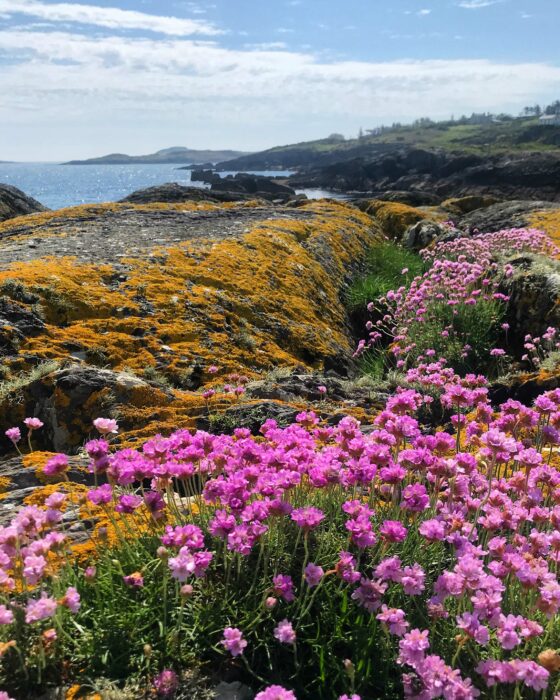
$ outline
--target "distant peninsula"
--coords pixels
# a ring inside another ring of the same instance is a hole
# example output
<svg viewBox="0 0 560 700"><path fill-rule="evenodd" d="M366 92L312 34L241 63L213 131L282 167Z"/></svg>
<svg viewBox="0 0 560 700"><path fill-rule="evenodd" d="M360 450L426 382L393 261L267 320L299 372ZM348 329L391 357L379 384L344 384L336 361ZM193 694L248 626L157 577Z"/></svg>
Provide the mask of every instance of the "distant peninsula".
<svg viewBox="0 0 560 700"><path fill-rule="evenodd" d="M125 154L116 153L84 160L73 160L62 164L64 165L89 165L112 164L195 164L211 163L226 161L247 155L247 153L233 150L196 150L183 147L174 147L161 150L153 154L137 156L132 156Z"/></svg>

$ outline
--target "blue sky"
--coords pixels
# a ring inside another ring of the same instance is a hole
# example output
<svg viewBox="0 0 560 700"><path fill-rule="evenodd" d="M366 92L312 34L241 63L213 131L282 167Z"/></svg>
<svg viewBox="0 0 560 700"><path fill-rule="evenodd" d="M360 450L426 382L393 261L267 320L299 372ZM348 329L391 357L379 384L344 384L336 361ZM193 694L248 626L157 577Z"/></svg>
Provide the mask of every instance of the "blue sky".
<svg viewBox="0 0 560 700"><path fill-rule="evenodd" d="M254 150L324 136L334 131L352 135L362 128L424 116L443 118L471 111L517 111L526 104L560 99L560 52L555 34L560 24L560 0L209 0L97 0L73 2L46 0L0 0L0 159L51 160L98 155L114 151L142 153L173 145Z"/></svg>

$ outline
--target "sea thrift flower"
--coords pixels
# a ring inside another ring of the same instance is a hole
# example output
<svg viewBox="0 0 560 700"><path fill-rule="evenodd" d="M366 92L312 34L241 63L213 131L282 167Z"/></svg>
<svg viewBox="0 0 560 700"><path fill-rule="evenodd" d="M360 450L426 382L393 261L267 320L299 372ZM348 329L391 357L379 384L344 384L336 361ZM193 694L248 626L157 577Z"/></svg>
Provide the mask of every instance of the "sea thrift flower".
<svg viewBox="0 0 560 700"><path fill-rule="evenodd" d="M166 698L173 696L179 687L179 679L176 673L170 669L165 669L153 679L153 685L158 696Z"/></svg>
<svg viewBox="0 0 560 700"><path fill-rule="evenodd" d="M383 605L379 614L375 617L384 624L388 629L390 633L399 637L403 636L410 625L406 620L404 610L393 608L388 608L387 605Z"/></svg>
<svg viewBox="0 0 560 700"><path fill-rule="evenodd" d="M12 611L8 609L3 603L0 607L0 625L11 624L14 620L14 616Z"/></svg>
<svg viewBox="0 0 560 700"><path fill-rule="evenodd" d="M10 440L14 443L14 445L18 443L21 439L21 432L19 428L17 427L13 427L5 431L5 434L8 438Z"/></svg>
<svg viewBox="0 0 560 700"><path fill-rule="evenodd" d="M306 584L311 588L312 588L318 585L322 579L324 575L324 571L321 567L316 565L313 563L309 563L305 568L305 572L304 572Z"/></svg>
<svg viewBox="0 0 560 700"><path fill-rule="evenodd" d="M385 520L380 527L380 533L384 540L388 542L403 542L407 535L407 528L399 521Z"/></svg>
<svg viewBox="0 0 560 700"><path fill-rule="evenodd" d="M134 589L142 588L144 585L144 578L140 572L133 572L132 574L123 576L123 581L125 584L127 586Z"/></svg>
<svg viewBox="0 0 560 700"><path fill-rule="evenodd" d="M43 427L44 423L38 418L32 417L28 417L23 421L24 423L30 431L37 430Z"/></svg>
<svg viewBox="0 0 560 700"><path fill-rule="evenodd" d="M291 513L290 518L300 527L305 530L309 530L318 525L325 517L324 513L316 507L303 507L302 508L294 509Z"/></svg>
<svg viewBox="0 0 560 700"><path fill-rule="evenodd" d="M43 595L40 599L32 600L27 601L25 621L29 624L51 617L55 614L57 607L57 602L53 598Z"/></svg>
<svg viewBox="0 0 560 700"><path fill-rule="evenodd" d="M287 602L292 602L295 598L293 590L293 583L290 576L280 574L273 577L273 593L277 596L283 598Z"/></svg>
<svg viewBox="0 0 560 700"><path fill-rule="evenodd" d="M95 489L89 490L87 494L88 500L89 500L96 505L101 505L106 504L111 502L113 497L113 492L111 487L109 484L105 484Z"/></svg>
<svg viewBox="0 0 560 700"><path fill-rule="evenodd" d="M118 426L117 421L113 419L103 418L98 418L93 421L94 427L103 435L110 434L114 434L118 433Z"/></svg>
<svg viewBox="0 0 560 700"><path fill-rule="evenodd" d="M291 623L286 619L278 624L274 631L274 637L282 643L289 644L295 644L296 638L296 634L293 628Z"/></svg>
<svg viewBox="0 0 560 700"><path fill-rule="evenodd" d="M60 604L69 609L74 614L78 612L80 608L80 595L75 587L68 587L64 596L60 601Z"/></svg>
<svg viewBox="0 0 560 700"><path fill-rule="evenodd" d="M241 655L247 646L247 641L243 639L243 633L238 629L229 627L224 629L222 642L220 642L229 653L234 657Z"/></svg>
<svg viewBox="0 0 560 700"><path fill-rule="evenodd" d="M68 470L69 465L67 456L63 454L57 454L49 459L46 463L42 470L44 475L51 477L60 475L64 473Z"/></svg>
<svg viewBox="0 0 560 700"><path fill-rule="evenodd" d="M255 696L255 700L297 700L297 699L294 693L278 685L273 685L268 687L264 690L260 692Z"/></svg>

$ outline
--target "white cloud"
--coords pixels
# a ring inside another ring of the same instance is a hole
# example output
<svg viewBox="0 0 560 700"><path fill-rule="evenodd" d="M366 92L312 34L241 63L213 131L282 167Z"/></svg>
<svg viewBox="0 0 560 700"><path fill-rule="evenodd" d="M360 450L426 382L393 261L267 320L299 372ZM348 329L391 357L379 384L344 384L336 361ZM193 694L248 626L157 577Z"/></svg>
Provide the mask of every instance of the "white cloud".
<svg viewBox="0 0 560 700"><path fill-rule="evenodd" d="M254 43L244 44L244 47L251 50L268 51L282 50L287 48L287 44L283 42L265 42L261 43Z"/></svg>
<svg viewBox="0 0 560 700"><path fill-rule="evenodd" d="M318 59L309 50L282 50L280 45L255 46L250 49L228 49L213 43L169 37L164 39L111 36L90 37L74 33L8 29L0 33L0 55L11 58L0 70L0 127L3 148L0 159L20 158L23 152L41 153L43 158L79 157L117 150L137 152L176 143L199 146L228 146L250 149L310 138L334 131L355 132L359 126L374 126L380 122L407 121L423 115L435 118L476 111L518 110L522 105L554 97L560 90L560 67L544 63L503 63L486 60L442 60L375 62Z"/></svg>
<svg viewBox="0 0 560 700"><path fill-rule="evenodd" d="M0 16L11 16L22 14L51 22L68 22L91 25L113 29L130 29L154 31L172 36L209 35L215 35L223 33L210 23L200 20L185 19L176 17L151 15L142 12L75 3L58 3L50 4L34 0L0 0Z"/></svg>
<svg viewBox="0 0 560 700"><path fill-rule="evenodd" d="M422 9L416 13L420 16L426 16L431 14L433 10L429 9Z"/></svg>
<svg viewBox="0 0 560 700"><path fill-rule="evenodd" d="M465 9L479 9L502 3L507 0L463 0L457 4L458 6Z"/></svg>

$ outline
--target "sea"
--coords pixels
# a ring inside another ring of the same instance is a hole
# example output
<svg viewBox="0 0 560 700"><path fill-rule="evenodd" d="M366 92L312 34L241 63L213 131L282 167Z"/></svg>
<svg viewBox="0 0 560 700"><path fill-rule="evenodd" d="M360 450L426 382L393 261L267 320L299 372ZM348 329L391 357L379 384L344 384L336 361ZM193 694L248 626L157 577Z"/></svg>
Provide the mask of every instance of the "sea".
<svg viewBox="0 0 560 700"><path fill-rule="evenodd" d="M189 186L206 187L203 183L191 181L191 170L179 170L177 164L81 165L66 165L54 163L0 163L0 183L15 186L50 209L56 209L83 204L118 201L136 190L171 182ZM306 194L311 200L326 197L344 199L344 196L317 189L297 190L297 192ZM253 174L274 177L291 174L291 171L254 171ZM222 177L235 173L221 172Z"/></svg>

